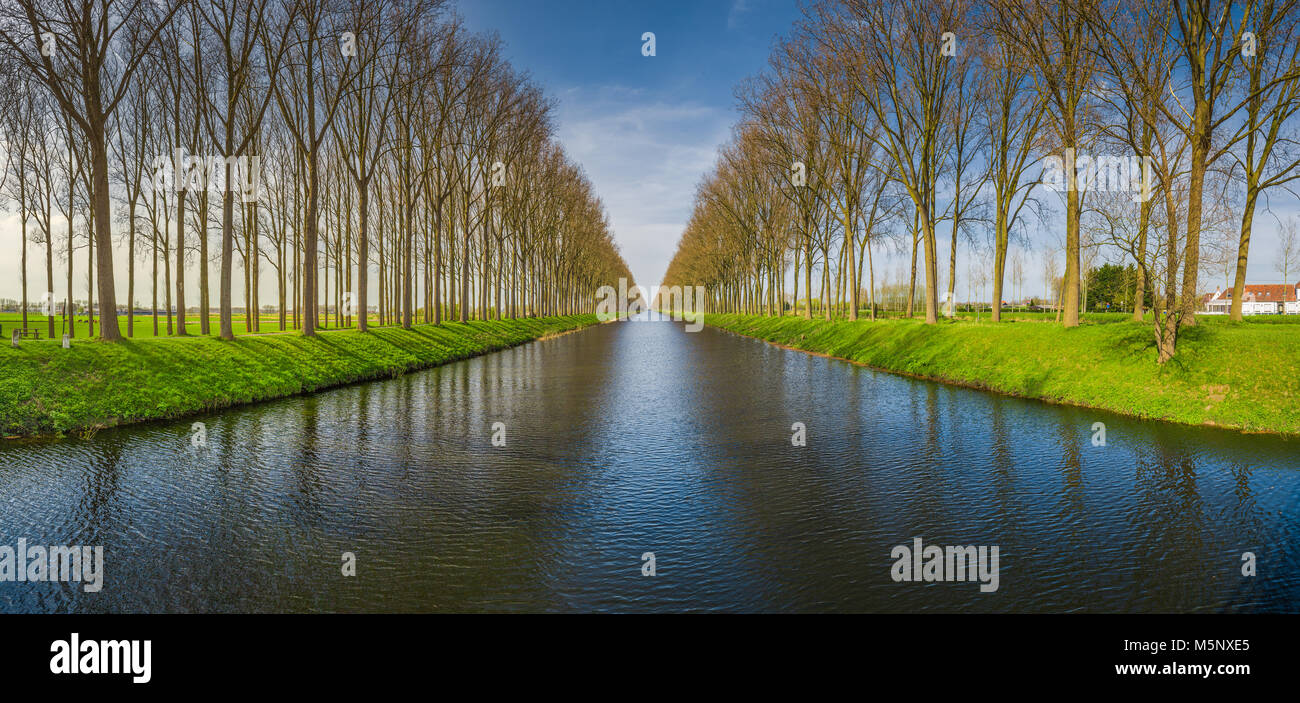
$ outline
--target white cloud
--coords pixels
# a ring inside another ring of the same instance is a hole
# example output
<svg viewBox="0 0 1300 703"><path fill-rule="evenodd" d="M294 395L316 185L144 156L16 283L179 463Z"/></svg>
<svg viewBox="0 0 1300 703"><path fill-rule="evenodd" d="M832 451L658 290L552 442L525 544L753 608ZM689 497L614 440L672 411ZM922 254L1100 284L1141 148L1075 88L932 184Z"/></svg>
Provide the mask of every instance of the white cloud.
<svg viewBox="0 0 1300 703"><path fill-rule="evenodd" d="M740 17L751 9L748 0L734 0L728 14L727 23L728 29L735 29L740 19Z"/></svg>
<svg viewBox="0 0 1300 703"><path fill-rule="evenodd" d="M659 283L691 211L696 183L712 167L719 145L727 138L733 115L715 107L686 103L672 103L621 85L569 90L562 97L558 114L559 136L571 158L582 164L609 213L622 252L638 282L646 286Z"/></svg>

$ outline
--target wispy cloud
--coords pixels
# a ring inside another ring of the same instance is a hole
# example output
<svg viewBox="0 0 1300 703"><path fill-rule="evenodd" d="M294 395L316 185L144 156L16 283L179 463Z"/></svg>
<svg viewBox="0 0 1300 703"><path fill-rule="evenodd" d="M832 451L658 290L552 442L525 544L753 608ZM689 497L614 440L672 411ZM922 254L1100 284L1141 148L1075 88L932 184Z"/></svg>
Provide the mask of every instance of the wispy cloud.
<svg viewBox="0 0 1300 703"><path fill-rule="evenodd" d="M727 25L728 29L735 29L740 20L741 16L752 9L749 0L733 0L727 19Z"/></svg>
<svg viewBox="0 0 1300 703"><path fill-rule="evenodd" d="M696 183L715 161L718 145L726 139L733 116L727 111L714 106L670 101L621 85L575 88L563 93L559 114L559 136L571 157L583 165L610 214L616 238L638 282L648 285L659 283L690 213Z"/></svg>

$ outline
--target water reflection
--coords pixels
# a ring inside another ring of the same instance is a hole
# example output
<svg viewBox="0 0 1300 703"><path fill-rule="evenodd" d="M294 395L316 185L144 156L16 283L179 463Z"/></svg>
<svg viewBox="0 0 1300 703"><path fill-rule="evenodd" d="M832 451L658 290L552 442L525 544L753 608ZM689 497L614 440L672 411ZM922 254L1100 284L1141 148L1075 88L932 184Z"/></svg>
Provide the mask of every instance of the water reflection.
<svg viewBox="0 0 1300 703"><path fill-rule="evenodd" d="M103 544L107 571L103 592L91 595L64 584L0 583L0 611L282 611L649 610L1076 611L1296 610L1300 591L1296 509L1300 502L1300 465L1293 444L1275 438L1152 423L907 379L710 330L693 334L672 323L612 324L389 381L361 384L204 417L207 447L190 446L190 420L102 432L92 440L0 446L0 543ZM889 550L918 536L931 544L1001 546L1000 589L987 595L970 583L894 583ZM1258 554L1259 576L1240 575L1241 553ZM655 552L659 576L641 576L641 554ZM1106 422L1107 446L1091 444L1092 422ZM342 553L356 554L357 577L340 574ZM807 447L791 446L794 422L807 426ZM493 422L505 423L506 446L491 446Z"/></svg>

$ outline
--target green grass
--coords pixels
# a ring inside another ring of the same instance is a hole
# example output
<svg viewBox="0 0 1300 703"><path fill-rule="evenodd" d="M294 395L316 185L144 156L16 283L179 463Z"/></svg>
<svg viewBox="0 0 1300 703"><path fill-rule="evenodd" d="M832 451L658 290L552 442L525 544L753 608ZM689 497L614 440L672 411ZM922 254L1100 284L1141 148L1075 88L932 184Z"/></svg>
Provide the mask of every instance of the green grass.
<svg viewBox="0 0 1300 703"><path fill-rule="evenodd" d="M1053 322L1057 320L1057 312L1023 310L1012 308L1004 308L1002 313L1003 321L1046 321ZM1080 315L1081 322L1088 323L1128 322L1132 320L1132 312L1087 312ZM1291 324L1300 325L1300 315L1248 315L1243 318L1244 323L1255 324ZM1197 320L1213 324L1228 323L1232 324L1227 315L1201 314ZM906 319L905 312L877 309L877 317L881 319ZM969 310L961 309L954 314L954 319L977 321L977 313ZM978 313L978 321L989 321L991 313L987 307ZM924 311L922 306L912 315L912 319L924 320ZM846 309L835 309L835 318L844 318ZM869 308L861 308L859 312L859 318L869 316ZM1148 322L1152 321L1152 313L1149 309L1143 318ZM822 318L822 312L814 310L814 318ZM788 310L784 313L790 317L796 315ZM804 314L801 308L797 316Z"/></svg>
<svg viewBox="0 0 1300 703"><path fill-rule="evenodd" d="M807 321L801 318L708 314L705 321L710 325L794 348L849 360L884 370L1054 402L1104 409L1133 416L1191 424L1217 425L1241 430L1300 435L1300 325L1281 324L1270 318L1235 323L1222 318L1204 317L1202 323L1183 331L1177 356L1163 367L1157 365L1151 325L1112 317L1089 317L1077 328L1067 329L1046 320L1027 319L999 324L969 320L945 321L931 327L916 320Z"/></svg>
<svg viewBox="0 0 1300 703"><path fill-rule="evenodd" d="M91 432L100 428L153 419L172 418L236 405L294 395L359 381L389 377L489 352L597 323L594 314L563 317L418 325L408 331L397 327L372 328L366 335L353 330L325 331L312 340L295 333L246 336L228 342L209 337L143 339L111 343L79 339L67 350L57 343L24 341L16 350L6 340L0 350L0 435L8 437Z"/></svg>

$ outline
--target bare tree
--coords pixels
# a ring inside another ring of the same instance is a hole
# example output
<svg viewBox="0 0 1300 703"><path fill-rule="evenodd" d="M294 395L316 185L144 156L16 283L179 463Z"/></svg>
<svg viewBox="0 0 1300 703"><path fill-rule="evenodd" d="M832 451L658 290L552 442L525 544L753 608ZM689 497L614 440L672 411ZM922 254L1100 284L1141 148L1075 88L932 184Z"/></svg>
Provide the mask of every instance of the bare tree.
<svg viewBox="0 0 1300 703"><path fill-rule="evenodd" d="M209 137L224 160L222 185L219 314L221 339L233 339L232 302L232 276L234 241L234 190L237 181L247 201L259 195L248 190L255 188L258 180L251 164L240 165L239 160L244 157L261 130L263 117L274 93L268 79L276 75L287 44L291 21L282 21L278 36L271 36L267 26L276 10L269 0L208 0L198 4L198 15L206 26L206 34L213 46L209 55L217 59L206 74L208 86L201 92L206 108L201 113Z"/></svg>
<svg viewBox="0 0 1300 703"><path fill-rule="evenodd" d="M46 85L63 113L78 127L89 144L93 191L94 242L96 246L101 337L110 342L121 338L117 322L112 247L107 136L108 121L129 89L130 81L144 55L183 0L151 2L144 0L58 0L52 3L40 0L5 0L0 5L0 43L10 56Z"/></svg>
<svg viewBox="0 0 1300 703"><path fill-rule="evenodd" d="M1231 152L1236 167L1241 168L1245 179L1245 205L1241 217L1236 256L1235 276L1232 287L1231 320L1242 320L1242 306L1254 217L1258 201L1271 188L1282 186L1300 177L1300 143L1292 119L1300 108L1300 4L1287 0L1270 0L1260 4L1252 14L1250 25L1255 44L1253 52L1243 49L1242 66L1246 79L1244 111L1246 118L1234 140L1242 147Z"/></svg>
<svg viewBox="0 0 1300 703"><path fill-rule="evenodd" d="M1290 275L1300 264L1300 241L1297 237L1298 226L1296 217L1292 216L1284 220L1278 228L1278 255L1275 264L1275 268L1281 275L1283 285L1291 286Z"/></svg>
<svg viewBox="0 0 1300 703"><path fill-rule="evenodd" d="M884 158L891 162L895 177L912 199L917 215L919 240L924 244L926 320L930 325L938 322L938 283L935 203L940 182L949 102L960 88L951 55L943 53L944 35L966 25L967 3L960 0L943 0L937 3L896 6L861 0L850 0L828 35L836 38L836 54L853 66L853 86L871 110L880 129L875 140Z"/></svg>
<svg viewBox="0 0 1300 703"><path fill-rule="evenodd" d="M372 29L350 24L358 15L346 11L342 0L299 0L288 15L277 19L285 25L274 33L287 37L285 59L271 78L276 101L305 170L306 192L303 220L303 279L301 283L302 301L306 312L302 329L303 336L315 336L318 323L318 282L321 170L322 145L331 132L340 105L361 74L361 61L374 61L374 56L360 57L355 50L355 39Z"/></svg>
<svg viewBox="0 0 1300 703"><path fill-rule="evenodd" d="M1038 161L1032 154L1038 140L1047 105L1042 91L1032 89L1031 62L1023 56L1024 47L1018 43L999 41L984 44L980 76L986 95L983 105L983 127L990 146L987 162L987 177L993 188L994 219L993 226L992 321L1001 321L1001 302L1010 235L1020 220L1022 209L1031 202L1031 191L1036 181L1025 177ZM1023 281L1023 264L1017 254L1013 264L1013 280L1018 288Z"/></svg>
<svg viewBox="0 0 1300 703"><path fill-rule="evenodd" d="M1064 162L1066 217L1064 284L1061 301L1063 322L1066 327L1078 326L1079 320L1080 290L1080 217L1082 209L1082 191L1073 165L1074 155L1089 144L1091 130L1089 101L1097 62L1092 51L1092 38L1082 20L1084 11L1093 0L1027 0L1023 2L1000 1L993 3L999 35L1002 41L1018 45L1017 53L1032 65L1035 85L1047 106L1046 121L1051 136Z"/></svg>

